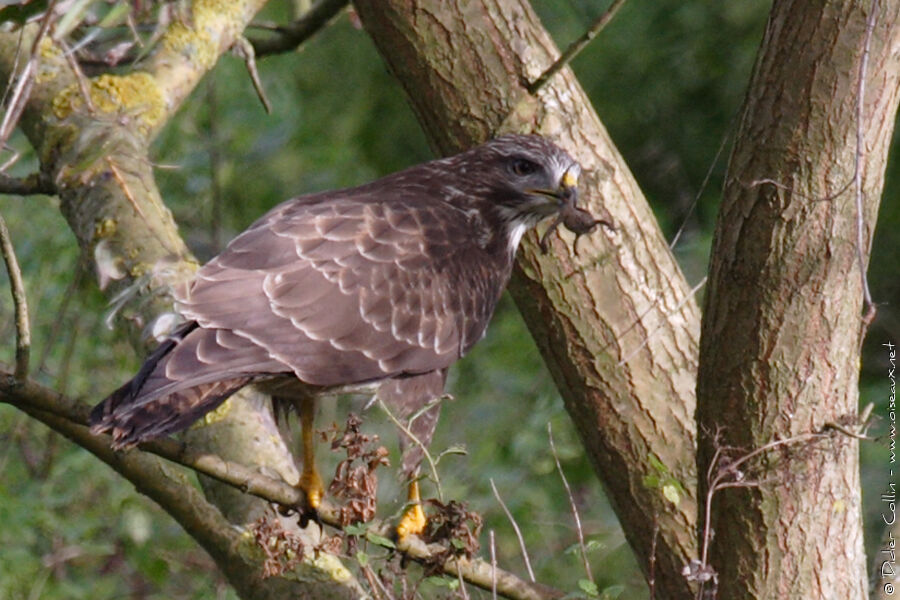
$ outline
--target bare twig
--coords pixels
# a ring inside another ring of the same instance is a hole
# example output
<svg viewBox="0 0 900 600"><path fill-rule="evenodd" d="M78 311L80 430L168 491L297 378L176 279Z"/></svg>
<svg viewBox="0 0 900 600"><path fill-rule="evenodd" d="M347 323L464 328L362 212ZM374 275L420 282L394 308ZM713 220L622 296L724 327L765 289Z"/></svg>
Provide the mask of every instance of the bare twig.
<svg viewBox="0 0 900 600"><path fill-rule="evenodd" d="M491 562L491 594L492 600L497 600L497 573L496 550L494 530L492 528L489 532L490 560Z"/></svg>
<svg viewBox="0 0 900 600"><path fill-rule="evenodd" d="M146 220L147 218L131 191L115 162L110 156L106 156L105 158L114 178L120 187L123 193L130 204L137 214Z"/></svg>
<svg viewBox="0 0 900 600"><path fill-rule="evenodd" d="M570 506L575 522L577 535L580 547L584 568L588 579L593 583L595 583L587 554L587 549L585 544L582 524L576 503L571 488L562 468L552 434L552 425L549 421L547 425L549 442L552 454L559 474L561 478L569 500Z"/></svg>
<svg viewBox="0 0 900 600"><path fill-rule="evenodd" d="M19 76L0 124L0 147L5 145L18 121L23 111L33 85L35 76L40 58L40 45L47 32L53 17L56 4L56 0L50 0L47 7L38 32L32 44L30 56Z"/></svg>
<svg viewBox="0 0 900 600"><path fill-rule="evenodd" d="M289 52L294 50L330 22L345 6L349 4L349 0L319 0L305 15L286 26L276 28L278 36L262 39L250 39L257 58L269 55Z"/></svg>
<svg viewBox="0 0 900 600"><path fill-rule="evenodd" d="M707 486L700 560L693 565L695 571L704 577L710 575L714 581L715 577L708 564L708 554L711 537L711 508L715 494L723 489L734 488L755 488L767 483L775 482L777 478L757 479L747 479L739 468L753 459L774 449L791 445L809 443L831 438L834 431L855 438L859 437L858 432L852 432L845 427L829 422L824 425L821 431L801 434L787 438L770 442L742 455L738 458L723 465L724 449L718 443L718 433L714 441L716 449L707 471ZM700 583L696 598L703 598L704 588L707 578L694 576Z"/></svg>
<svg viewBox="0 0 900 600"><path fill-rule="evenodd" d="M425 459L429 465L432 477L435 485L439 500L443 503L443 498L440 480L437 470L436 463L425 444L411 431L409 427L396 418L384 402L379 398L376 399L379 406L393 423L415 444L422 449Z"/></svg>
<svg viewBox="0 0 900 600"><path fill-rule="evenodd" d="M866 330L874 318L876 310L871 294L867 277L864 244L865 223L864 218L864 195L862 177L862 164L865 158L863 124L865 103L866 79L871 40L879 9L879 0L873 0L871 9L866 22L866 28L857 84L855 168L853 178L855 190L856 210L857 257L862 286L865 311L862 320L863 329L860 335L860 347Z"/></svg>
<svg viewBox="0 0 900 600"><path fill-rule="evenodd" d="M457 571L458 580L459 584L459 589L463 600L469 600L469 597L461 572Z"/></svg>
<svg viewBox="0 0 900 600"><path fill-rule="evenodd" d="M16 334L16 359L14 379L19 382L23 381L27 378L30 352L30 330L26 295L21 272L5 221L0 214L0 247L9 277L10 281L15 314Z"/></svg>
<svg viewBox="0 0 900 600"><path fill-rule="evenodd" d="M625 0L613 0L612 4L597 18L583 35L571 44L555 62L549 67L533 82L527 86L527 90L532 95L536 93L557 73L579 54L602 30L612 19L621 6L625 3Z"/></svg>
<svg viewBox="0 0 900 600"><path fill-rule="evenodd" d="M267 114L271 114L272 110L271 104L267 97L258 72L256 64L254 47L246 37L238 36L232 48L232 52L242 59L243 59L255 90Z"/></svg>
<svg viewBox="0 0 900 600"><path fill-rule="evenodd" d="M122 460L151 453L199 472L261 498L287 506L301 506L306 496L295 487L280 480L269 477L243 465L225 460L216 455L195 452L182 443L167 438L140 444L139 448L115 454ZM97 446L97 440L108 440L108 436L90 434L86 426L90 408L80 401L65 397L30 380L16 383L10 375L0 372L0 401L11 404L81 445ZM487 560L453 557L442 564L442 572L455 577L459 571L465 581L484 590L491 590L493 578L499 595L516 600L548 600L561 598L564 594L559 590L538 584L527 582L511 573L493 568ZM434 562L434 556L447 555L447 548L439 544L426 544L415 536L409 536L397 545L409 558L421 562ZM340 529L340 508L324 500L317 510L322 522ZM391 525L377 520L370 522L368 530L385 537L391 536Z"/></svg>
<svg viewBox="0 0 900 600"><path fill-rule="evenodd" d="M814 202L831 202L840 196L851 187L854 181L852 177L847 182L836 191L824 197L816 197L807 195L800 192L789 186L770 178L763 178L754 180L748 183L741 182L742 186L748 189L751 189L765 184L769 184L776 188L796 195L801 198Z"/></svg>
<svg viewBox="0 0 900 600"><path fill-rule="evenodd" d="M669 245L670 249L674 249L685 229L688 222L688 217L693 213L697 206L702 195L705 191L711 178L712 174L731 135L733 127L737 120L737 113L732 118L725 134L723 135L717 150L712 161L709 166L702 182L680 226Z"/></svg>
<svg viewBox="0 0 900 600"><path fill-rule="evenodd" d="M58 193L56 186L46 177L40 173L33 173L23 178L13 177L0 173L0 194L21 195L35 195L39 194L48 195L54 195Z"/></svg>
<svg viewBox="0 0 900 600"><path fill-rule="evenodd" d="M64 56L69 66L74 74L83 100L90 114L95 114L95 109L89 88L89 83L78 63L73 52L63 40L58 40L63 52Z"/></svg>
<svg viewBox="0 0 900 600"><path fill-rule="evenodd" d="M531 581L535 582L535 576L530 561L525 543L520 529L516 521L501 497L494 483L493 479L490 479L490 484L495 497L501 506L508 519L512 525L519 544L528 574Z"/></svg>

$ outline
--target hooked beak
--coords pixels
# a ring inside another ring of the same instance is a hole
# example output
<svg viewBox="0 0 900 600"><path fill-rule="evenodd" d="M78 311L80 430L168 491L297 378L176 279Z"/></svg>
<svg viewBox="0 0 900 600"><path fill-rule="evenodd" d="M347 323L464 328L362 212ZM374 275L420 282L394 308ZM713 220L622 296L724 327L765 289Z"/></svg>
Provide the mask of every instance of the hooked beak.
<svg viewBox="0 0 900 600"><path fill-rule="evenodd" d="M553 211L558 211L568 204L574 206L577 198L577 182L579 169L575 168L571 168L565 172L561 178L557 189L552 190L542 189L536 189L530 190L530 193L548 198L547 208Z"/></svg>

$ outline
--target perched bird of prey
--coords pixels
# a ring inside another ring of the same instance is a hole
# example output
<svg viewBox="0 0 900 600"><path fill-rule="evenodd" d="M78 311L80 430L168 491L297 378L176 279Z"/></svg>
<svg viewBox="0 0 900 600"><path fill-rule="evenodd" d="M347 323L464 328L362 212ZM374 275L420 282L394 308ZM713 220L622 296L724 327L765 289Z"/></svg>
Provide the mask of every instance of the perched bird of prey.
<svg viewBox="0 0 900 600"><path fill-rule="evenodd" d="M443 394L447 369L481 339L508 280L522 234L546 217L559 214L557 221L572 228L564 215L573 213L580 167L566 152L540 136L506 135L454 156L421 164L358 187L303 196L278 205L228 244L225 250L200 269L183 290L176 292L176 308L188 320L153 352L136 375L92 410L92 432L111 432L114 447L121 448L182 430L249 383L296 408L301 417L305 453L300 484L314 509L325 490L313 461L313 419L317 397L346 392L375 392L404 422ZM413 421L409 429L425 445L431 440L439 412L436 403ZM414 484L409 490L413 507L397 528L401 535L418 532L425 525ZM412 478L422 458L421 448L411 447L405 452L403 468ZM592 220L575 233L584 233L593 226ZM401 445L410 444L401 433Z"/></svg>

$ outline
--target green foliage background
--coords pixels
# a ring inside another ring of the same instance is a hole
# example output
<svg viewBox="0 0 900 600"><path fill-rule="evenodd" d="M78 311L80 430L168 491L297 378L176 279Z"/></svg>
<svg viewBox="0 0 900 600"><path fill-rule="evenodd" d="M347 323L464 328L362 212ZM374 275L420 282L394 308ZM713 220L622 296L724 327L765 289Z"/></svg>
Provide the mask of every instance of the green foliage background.
<svg viewBox="0 0 900 600"><path fill-rule="evenodd" d="M270 206L297 194L361 183L433 156L403 96L368 39L345 15L297 52L262 60L259 69L275 113L265 115L239 59L226 56L156 141L154 158L161 166L157 179L188 243L204 261ZM759 1L724 3L634 0L572 65L645 192L670 240L681 225L686 228L675 250L692 285L703 277L731 137L769 6ZM469 455L442 461L442 480L447 497L467 499L496 534L499 563L524 574L515 534L489 489L492 478L522 528L539 580L574 592L583 576L571 514L547 441L547 422L552 424L563 467L573 487L590 544L593 572L606 597L647 598L646 587L533 343L510 300L504 299L487 337L451 375L452 402L446 404L434 449L465 443ZM93 458L8 406L0 406L0 599L235 598L207 557L166 515ZM0 210L8 222L25 275L34 328L34 361L40 381L94 403L129 376L139 363L129 345L105 326L106 307L91 273L82 272L76 245L52 198L0 197ZM884 415L887 392L885 341L900 342L900 321L896 309L900 283L890 272L900 239L897 160L892 160L870 272L874 298L883 304L863 356L862 401L876 403L875 415ZM534 4L561 47L572 41L606 6L600 0L539 1ZM868 548L873 552L881 535L878 497L887 480L887 454L882 445L863 444ZM10 296L0 292L0 360L11 364L14 352ZM389 515L400 503L397 481L383 475L382 515ZM395 437L378 414L370 414L368 423L393 448ZM23 175L36 167L25 140L13 141L27 155L16 168ZM347 406L325 410L319 424L342 420ZM283 6L272 6L263 19L285 19ZM423 597L432 597L439 588L424 587ZM710 184L700 189L709 169Z"/></svg>

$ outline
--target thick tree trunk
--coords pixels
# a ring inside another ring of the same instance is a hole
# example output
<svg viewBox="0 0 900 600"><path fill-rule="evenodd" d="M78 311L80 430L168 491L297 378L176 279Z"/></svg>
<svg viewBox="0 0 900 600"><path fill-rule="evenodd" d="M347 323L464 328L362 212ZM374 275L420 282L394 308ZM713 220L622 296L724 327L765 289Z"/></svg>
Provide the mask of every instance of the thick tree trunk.
<svg viewBox="0 0 900 600"><path fill-rule="evenodd" d="M446 154L505 132L537 132L549 137L571 152L584 168L581 203L593 212L608 211L617 227L614 233L600 230L579 240L576 254L571 233L551 236L551 253L539 252L533 235L525 239L511 290L557 383L598 474L604 484L640 564L647 568L654 539L654 521L659 525L655 574L656 598L690 598L690 587L680 571L697 554L694 533L696 525L694 392L699 314L690 290L672 256L641 193L570 70L565 69L534 97L524 88L558 57L557 49L526 1L356 0L359 15L389 65L407 91L415 111L434 145Z"/></svg>
<svg viewBox="0 0 900 600"><path fill-rule="evenodd" d="M858 251L867 262L898 100L900 1L881 1L872 35L861 121L857 121L858 77L872 1L807 2L775 1L749 90L730 166L714 241L702 335L699 382L700 473L706 473L717 448L732 447L731 459L775 441L783 445L741 466L744 487L726 488L713 495L711 563L719 578L718 598L810 598L865 599L866 595L857 440L831 429L828 424L852 426L857 418L859 354L863 300ZM853 179L857 158L861 177L862 215L858 214ZM809 441L810 434L830 431L829 435ZM857 226L862 227L862 248L857 247ZM863 144L857 149L857 126ZM802 441L784 442L798 435Z"/></svg>

